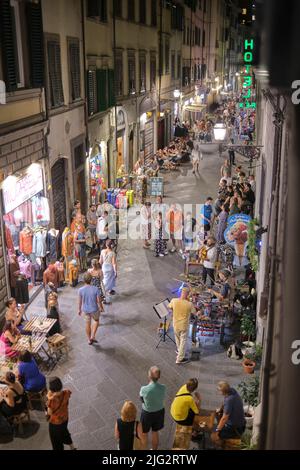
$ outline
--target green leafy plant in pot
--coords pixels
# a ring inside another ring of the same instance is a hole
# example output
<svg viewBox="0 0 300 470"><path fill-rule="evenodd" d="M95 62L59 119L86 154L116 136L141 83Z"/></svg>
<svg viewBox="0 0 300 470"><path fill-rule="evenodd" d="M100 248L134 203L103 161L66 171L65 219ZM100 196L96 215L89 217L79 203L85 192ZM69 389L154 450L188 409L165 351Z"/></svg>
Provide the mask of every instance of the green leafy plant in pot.
<svg viewBox="0 0 300 470"><path fill-rule="evenodd" d="M243 342L246 351L248 350L247 349L251 348L251 353L254 346L254 342L250 342L250 338L254 339L255 334L256 330L255 325L255 319L250 315L246 313L244 313L241 319L241 325L240 327L241 335L247 338L247 341Z"/></svg>
<svg viewBox="0 0 300 470"><path fill-rule="evenodd" d="M256 374L250 378L243 380L237 387L239 391L245 405L246 405L245 414L246 419L253 419L254 409L259 403L259 378Z"/></svg>

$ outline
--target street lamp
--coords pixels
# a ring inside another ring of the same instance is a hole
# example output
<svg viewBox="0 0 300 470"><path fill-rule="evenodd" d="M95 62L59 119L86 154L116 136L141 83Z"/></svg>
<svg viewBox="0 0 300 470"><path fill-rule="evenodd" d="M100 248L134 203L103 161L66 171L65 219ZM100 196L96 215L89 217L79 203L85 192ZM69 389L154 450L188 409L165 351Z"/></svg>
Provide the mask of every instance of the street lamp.
<svg viewBox="0 0 300 470"><path fill-rule="evenodd" d="M219 142L219 156L221 159L222 155L223 147L222 143L223 143L226 137L227 130L226 126L222 123L216 123L213 129L215 141Z"/></svg>
<svg viewBox="0 0 300 470"><path fill-rule="evenodd" d="M213 129L214 133L214 137L216 141L224 142L226 136L227 130L226 126L222 123L216 123Z"/></svg>
<svg viewBox="0 0 300 470"><path fill-rule="evenodd" d="M175 99L181 98L180 97L181 93L180 90L176 89L175 89L173 94Z"/></svg>

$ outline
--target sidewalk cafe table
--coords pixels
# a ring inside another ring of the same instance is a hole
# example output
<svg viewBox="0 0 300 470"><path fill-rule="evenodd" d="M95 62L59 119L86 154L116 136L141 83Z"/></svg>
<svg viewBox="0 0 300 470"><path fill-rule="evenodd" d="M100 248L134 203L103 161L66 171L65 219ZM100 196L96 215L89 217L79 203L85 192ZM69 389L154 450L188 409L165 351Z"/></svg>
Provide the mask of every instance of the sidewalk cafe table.
<svg viewBox="0 0 300 470"><path fill-rule="evenodd" d="M30 332L34 334L36 334L41 333L39 334L47 335L57 321L56 319L52 319L44 317L32 317L32 319L27 323L26 324L23 330L26 332Z"/></svg>

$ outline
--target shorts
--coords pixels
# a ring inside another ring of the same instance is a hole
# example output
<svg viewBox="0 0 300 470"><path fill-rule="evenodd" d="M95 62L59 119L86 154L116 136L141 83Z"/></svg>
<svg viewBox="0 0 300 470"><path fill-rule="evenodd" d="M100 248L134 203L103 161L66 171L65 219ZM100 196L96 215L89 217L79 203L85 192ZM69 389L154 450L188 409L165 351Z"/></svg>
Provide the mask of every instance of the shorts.
<svg viewBox="0 0 300 470"><path fill-rule="evenodd" d="M156 412L148 412L143 409L142 408L140 423L141 421L143 432L145 434L150 432L150 430L157 432L164 428L164 422L165 410L163 409Z"/></svg>
<svg viewBox="0 0 300 470"><path fill-rule="evenodd" d="M100 317L100 312L98 311L99 312L90 313L86 314L85 312L84 316L85 314L85 320L87 321L91 321L92 318L95 321L99 321Z"/></svg>
<svg viewBox="0 0 300 470"><path fill-rule="evenodd" d="M245 426L244 426L241 428L236 428L230 425L225 425L223 429L219 432L219 435L220 439L232 439L241 437L241 436L245 431Z"/></svg>
<svg viewBox="0 0 300 470"><path fill-rule="evenodd" d="M177 424L184 426L192 426L194 421L195 413L192 409L190 409L188 415L186 419L181 421L176 421Z"/></svg>

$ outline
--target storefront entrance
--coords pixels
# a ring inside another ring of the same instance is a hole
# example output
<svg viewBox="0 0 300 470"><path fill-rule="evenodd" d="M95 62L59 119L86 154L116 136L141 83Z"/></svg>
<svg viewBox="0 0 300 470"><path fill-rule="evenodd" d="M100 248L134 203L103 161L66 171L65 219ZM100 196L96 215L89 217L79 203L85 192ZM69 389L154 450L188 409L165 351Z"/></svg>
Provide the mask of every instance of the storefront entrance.
<svg viewBox="0 0 300 470"><path fill-rule="evenodd" d="M129 140L129 172L130 174L133 170L133 163L134 145L134 134L133 129L130 133Z"/></svg>
<svg viewBox="0 0 300 470"><path fill-rule="evenodd" d="M2 182L3 225L5 240L5 250L8 262L9 282L11 295L16 298L17 303L24 304L28 303L32 295L43 281L43 273L47 265L48 241L48 235L50 227L50 213L49 202L44 189L44 173L41 164L34 163L19 176L11 175Z"/></svg>
<svg viewBox="0 0 300 470"><path fill-rule="evenodd" d="M158 147L156 148L161 149L163 149L165 145L164 143L165 141L165 122L163 118L162 120L158 121Z"/></svg>
<svg viewBox="0 0 300 470"><path fill-rule="evenodd" d="M117 138L117 174L121 166L125 164L124 159L124 148L123 135Z"/></svg>
<svg viewBox="0 0 300 470"><path fill-rule="evenodd" d="M65 176L66 178L65 164L65 160L60 158L51 169L52 190L53 198L54 222L55 229L62 230L67 226L66 205Z"/></svg>

